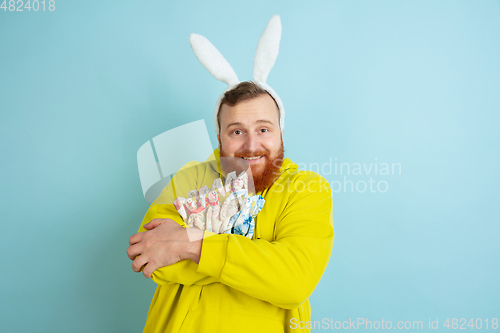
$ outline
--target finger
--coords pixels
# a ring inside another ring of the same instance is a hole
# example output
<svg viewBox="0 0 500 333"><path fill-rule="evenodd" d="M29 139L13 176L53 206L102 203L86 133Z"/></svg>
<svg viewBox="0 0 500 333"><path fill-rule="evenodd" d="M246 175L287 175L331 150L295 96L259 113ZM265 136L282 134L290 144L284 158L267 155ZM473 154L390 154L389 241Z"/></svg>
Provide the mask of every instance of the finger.
<svg viewBox="0 0 500 333"><path fill-rule="evenodd" d="M153 219L153 220L143 226L146 230L151 230L155 228L161 224L163 223L162 219Z"/></svg>
<svg viewBox="0 0 500 333"><path fill-rule="evenodd" d="M129 245L132 245L140 242L144 236L144 233L137 233L133 235L129 238Z"/></svg>
<svg viewBox="0 0 500 333"><path fill-rule="evenodd" d="M140 255L133 261L132 266L132 270L135 272L140 272L143 266L146 265L148 260L146 256L142 255Z"/></svg>
<svg viewBox="0 0 500 333"><path fill-rule="evenodd" d="M154 266L153 263L147 263L143 269L143 276L147 278L151 278L152 274L153 274L157 267Z"/></svg>
<svg viewBox="0 0 500 333"><path fill-rule="evenodd" d="M143 251L143 246L140 244L136 244L129 246L127 249L127 255L130 260L134 260L137 256L141 255Z"/></svg>

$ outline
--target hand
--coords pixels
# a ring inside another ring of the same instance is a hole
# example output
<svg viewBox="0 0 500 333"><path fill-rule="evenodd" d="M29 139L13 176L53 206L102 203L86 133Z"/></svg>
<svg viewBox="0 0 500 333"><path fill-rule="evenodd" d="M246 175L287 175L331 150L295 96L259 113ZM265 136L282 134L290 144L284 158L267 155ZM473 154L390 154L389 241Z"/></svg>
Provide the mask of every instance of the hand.
<svg viewBox="0 0 500 333"><path fill-rule="evenodd" d="M132 267L133 271L140 272L142 267L143 274L146 278L150 278L152 274L156 269L173 264L186 259L191 259L198 264L201 252L202 239L198 239L192 242L193 237L189 236L187 230L171 219L154 219L143 227L149 231L134 234L130 237L127 252L128 257L133 260ZM203 233L200 229L199 232Z"/></svg>

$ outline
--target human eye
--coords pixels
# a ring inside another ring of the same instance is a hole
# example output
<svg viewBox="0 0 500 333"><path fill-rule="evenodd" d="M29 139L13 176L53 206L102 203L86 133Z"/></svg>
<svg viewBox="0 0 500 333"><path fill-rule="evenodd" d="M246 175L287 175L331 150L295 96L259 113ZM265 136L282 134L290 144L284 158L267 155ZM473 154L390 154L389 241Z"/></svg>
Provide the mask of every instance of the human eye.
<svg viewBox="0 0 500 333"><path fill-rule="evenodd" d="M233 130L231 133L235 135L239 135L242 134L242 131L240 130Z"/></svg>
<svg viewBox="0 0 500 333"><path fill-rule="evenodd" d="M265 128L262 128L260 131L263 133L269 132L269 129Z"/></svg>

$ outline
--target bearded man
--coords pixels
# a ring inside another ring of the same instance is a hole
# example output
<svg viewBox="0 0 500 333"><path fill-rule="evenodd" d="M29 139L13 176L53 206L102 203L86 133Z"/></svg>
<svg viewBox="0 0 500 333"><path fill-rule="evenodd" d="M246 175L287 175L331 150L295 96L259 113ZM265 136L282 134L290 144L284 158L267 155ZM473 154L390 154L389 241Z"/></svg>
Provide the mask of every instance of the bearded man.
<svg viewBox="0 0 500 333"><path fill-rule="evenodd" d="M282 132L279 127L279 109L273 98L264 90L251 82L242 82L229 93L225 94L221 104L217 119L220 132L217 136L221 157L238 157L246 159L250 165L256 192L261 192L270 187L279 175L284 156L284 146L282 136ZM275 115L266 113L267 110L274 110ZM229 163L232 159L221 159ZM221 117L224 122L221 124Z"/></svg>
<svg viewBox="0 0 500 333"><path fill-rule="evenodd" d="M249 162L256 192L265 198L265 205L255 219L255 232L252 239L232 234L218 234L185 227L173 204L153 204L146 213L138 233L130 237L127 253L133 262L132 267L135 272L143 271L145 277L151 277L158 285L149 310L144 332L308 332L310 328L310 307L309 298L327 266L333 245L332 200L330 186L324 178L314 172L298 170L297 165L287 158L283 159L284 152L279 107L268 92L252 82L243 82L224 94L217 116L219 148L213 152L217 161L224 157L243 159ZM201 180L211 173L224 178L224 164L219 166L199 167L195 173ZM188 181L178 178L177 183Z"/></svg>

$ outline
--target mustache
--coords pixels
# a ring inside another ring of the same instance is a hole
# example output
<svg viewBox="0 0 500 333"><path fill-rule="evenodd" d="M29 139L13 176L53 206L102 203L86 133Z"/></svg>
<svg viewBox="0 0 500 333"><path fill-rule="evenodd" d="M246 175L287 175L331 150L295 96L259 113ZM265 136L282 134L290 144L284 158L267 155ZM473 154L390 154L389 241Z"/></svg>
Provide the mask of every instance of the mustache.
<svg viewBox="0 0 500 333"><path fill-rule="evenodd" d="M251 158L251 157L264 156L266 157L269 156L269 151L265 150L258 150L253 152L247 150L243 151L235 152L234 157Z"/></svg>

